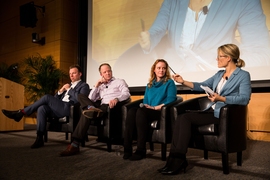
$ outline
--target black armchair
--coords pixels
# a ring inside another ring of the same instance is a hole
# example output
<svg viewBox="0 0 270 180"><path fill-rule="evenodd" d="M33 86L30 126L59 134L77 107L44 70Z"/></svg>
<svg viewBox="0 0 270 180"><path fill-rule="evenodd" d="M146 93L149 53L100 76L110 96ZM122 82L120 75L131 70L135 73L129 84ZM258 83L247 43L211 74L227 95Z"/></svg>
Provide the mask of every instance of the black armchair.
<svg viewBox="0 0 270 180"><path fill-rule="evenodd" d="M70 106L70 115L62 118L48 118L47 121L47 126L46 131L44 137L44 141L47 142L48 138L48 131L60 132L64 132L66 135L66 140L68 140L68 137L69 133L72 134L79 120L81 115L80 105L81 104L77 103L74 105Z"/></svg>
<svg viewBox="0 0 270 180"><path fill-rule="evenodd" d="M161 152L162 160L165 161L166 159L167 144L172 142L171 141L172 135L170 112L170 108L179 103L183 101L182 97L178 96L177 98L178 99L173 102L162 107L161 111L161 115L160 119L155 120L151 123L151 127L150 127L153 131L153 132L150 136L148 141L150 142L150 148L153 152L153 143L160 143L161 145ZM122 132L123 134L122 136L124 137L125 126L126 122L127 114L128 110L132 108L133 107L139 107L140 103L142 103L144 99L139 99L123 106L122 114L123 116Z"/></svg>
<svg viewBox="0 0 270 180"><path fill-rule="evenodd" d="M246 148L246 132L247 110L247 106L241 105L227 105L222 107L220 111L220 122L218 125L214 124L204 125L205 126L192 127L192 136L189 147L204 150L204 159L208 159L208 151L219 152L222 154L222 158L223 174L229 174L229 159L228 154L237 152L237 165L240 166L242 165L242 153ZM187 100L171 108L171 118L174 123L178 115L183 113L187 110L201 110L207 107L208 104L212 102L206 97L200 97Z"/></svg>
<svg viewBox="0 0 270 180"><path fill-rule="evenodd" d="M103 119L91 120L91 123L88 130L87 135L97 136L99 142L105 142L107 145L107 151L110 152L112 151L112 145L113 143L118 144L122 144L123 140L122 139L122 106L130 102L131 100L130 98L126 100L121 102L116 103L118 105L111 109L108 106L107 114ZM81 142L82 146L85 146L85 142ZM88 139L87 137L86 140Z"/></svg>

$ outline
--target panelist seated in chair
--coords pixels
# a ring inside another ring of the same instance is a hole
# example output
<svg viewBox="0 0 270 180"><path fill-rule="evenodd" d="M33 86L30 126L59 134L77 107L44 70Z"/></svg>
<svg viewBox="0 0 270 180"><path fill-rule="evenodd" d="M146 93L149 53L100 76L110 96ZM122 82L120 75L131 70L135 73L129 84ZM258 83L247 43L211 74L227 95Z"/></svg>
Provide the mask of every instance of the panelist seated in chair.
<svg viewBox="0 0 270 180"><path fill-rule="evenodd" d="M2 110L3 113L8 117L18 122L21 120L24 115L30 115L35 112L37 112L37 137L34 143L30 148L39 148L44 146L44 142L43 138L45 134L46 130L47 120L48 117L57 118L61 118L70 115L70 106L79 102L77 98L78 94L83 94L87 96L90 92L89 85L81 80L81 76L82 74L80 66L74 65L69 67L69 74L71 82L66 84L53 96L48 94L43 96L37 101L31 105L23 109L15 111Z"/></svg>
<svg viewBox="0 0 270 180"><path fill-rule="evenodd" d="M204 91L201 87L201 85L210 87L214 92L208 95L209 100L212 102L208 107L201 112L188 111L178 116L174 126L173 135L170 152L166 165L162 168L158 170L161 173L166 175L173 174L178 174L183 169L185 170L188 165L186 158L186 155L190 140L193 125L198 126L210 124L219 124L219 119L220 109L227 104L247 105L249 102L251 94L251 84L249 72L240 69L246 64L240 57L240 52L238 47L233 44L226 44L219 47L217 53L218 53L217 60L218 68L225 68L224 70L220 70L214 75L205 81L200 83L186 81L179 74L173 75L175 81L190 88L195 91Z"/></svg>
<svg viewBox="0 0 270 180"><path fill-rule="evenodd" d="M125 80L113 77L111 67L108 63L104 63L99 66L99 71L101 78L99 79L94 87L91 91L88 97L83 94L79 94L78 97L82 110L82 115L72 135L73 142L67 147L67 149L60 153L60 156L67 156L74 155L80 152L79 146L81 142L85 140L85 136L91 123L91 120L93 120L104 117L107 113L108 105L110 109L115 108L118 104L121 105L121 102L126 100L130 98L130 94L128 86Z"/></svg>
<svg viewBox="0 0 270 180"><path fill-rule="evenodd" d="M124 154L123 159L136 160L140 160L146 157L146 144L147 138L150 132L149 126L152 121L160 118L162 105L163 106L170 103L177 99L177 91L176 86L174 82L171 78L169 67L168 63L163 59L157 59L154 63L151 68L149 81L146 88L143 100L143 104L139 105L142 107L134 107L128 110L126 122L125 126L124 139ZM133 138L133 134L137 131L137 150L133 154L132 144Z"/></svg>

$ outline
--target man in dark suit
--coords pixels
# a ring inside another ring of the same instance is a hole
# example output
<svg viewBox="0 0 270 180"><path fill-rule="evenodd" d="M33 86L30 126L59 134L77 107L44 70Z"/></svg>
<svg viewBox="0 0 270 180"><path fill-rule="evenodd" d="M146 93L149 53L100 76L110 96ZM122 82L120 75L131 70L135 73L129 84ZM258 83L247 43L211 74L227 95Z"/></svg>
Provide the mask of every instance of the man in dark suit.
<svg viewBox="0 0 270 180"><path fill-rule="evenodd" d="M69 68L69 75L71 80L71 84L66 84L53 96L48 94L43 96L37 101L31 105L25 108L16 111L2 110L3 114L9 118L13 119L18 122L21 120L24 115L28 116L37 111L37 137L34 143L30 148L38 148L44 146L43 136L44 136L46 129L46 125L47 117L54 117L59 118L67 116L70 114L70 106L78 102L78 94L83 94L87 96L89 95L90 91L89 85L81 80L81 76L82 74L81 69L78 65L74 65Z"/></svg>

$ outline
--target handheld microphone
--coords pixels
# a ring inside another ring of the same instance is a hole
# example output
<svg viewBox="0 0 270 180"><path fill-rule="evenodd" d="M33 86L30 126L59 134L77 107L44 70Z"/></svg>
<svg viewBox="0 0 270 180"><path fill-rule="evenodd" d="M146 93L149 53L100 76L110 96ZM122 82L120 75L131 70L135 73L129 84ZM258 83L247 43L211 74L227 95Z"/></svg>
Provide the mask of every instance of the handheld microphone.
<svg viewBox="0 0 270 180"><path fill-rule="evenodd" d="M143 102L142 104L141 102L139 105L140 108L143 108L144 106Z"/></svg>
<svg viewBox="0 0 270 180"><path fill-rule="evenodd" d="M208 12L208 6L204 6L203 8L203 12L205 16Z"/></svg>

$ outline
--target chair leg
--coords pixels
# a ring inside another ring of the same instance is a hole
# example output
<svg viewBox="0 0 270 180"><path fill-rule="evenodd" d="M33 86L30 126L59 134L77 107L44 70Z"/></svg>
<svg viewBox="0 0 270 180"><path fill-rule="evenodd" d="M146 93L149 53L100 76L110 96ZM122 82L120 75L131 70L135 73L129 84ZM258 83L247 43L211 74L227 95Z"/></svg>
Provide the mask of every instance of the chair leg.
<svg viewBox="0 0 270 180"><path fill-rule="evenodd" d="M65 132L65 139L68 140L68 137L69 133L67 132Z"/></svg>
<svg viewBox="0 0 270 180"><path fill-rule="evenodd" d="M45 131L44 136L44 142L47 142L48 140L48 133L49 132Z"/></svg>
<svg viewBox="0 0 270 180"><path fill-rule="evenodd" d="M107 151L110 152L112 151L112 144L110 139L108 139L107 144Z"/></svg>
<svg viewBox="0 0 270 180"><path fill-rule="evenodd" d="M237 152L237 164L238 166L242 166L242 150L241 152Z"/></svg>
<svg viewBox="0 0 270 180"><path fill-rule="evenodd" d="M85 141L87 140L83 139L81 142L81 146L84 147L85 147Z"/></svg>
<svg viewBox="0 0 270 180"><path fill-rule="evenodd" d="M162 161L166 161L166 156L167 148L167 144L166 143L162 143L161 146L161 151Z"/></svg>
<svg viewBox="0 0 270 180"><path fill-rule="evenodd" d="M225 174L229 174L229 163L228 160L229 162L228 153L222 153L222 159L223 173Z"/></svg>
<svg viewBox="0 0 270 180"><path fill-rule="evenodd" d="M153 142L149 142L150 150L150 151L154 151L154 143Z"/></svg>
<svg viewBox="0 0 270 180"><path fill-rule="evenodd" d="M208 159L208 151L206 150L204 150L204 159Z"/></svg>

